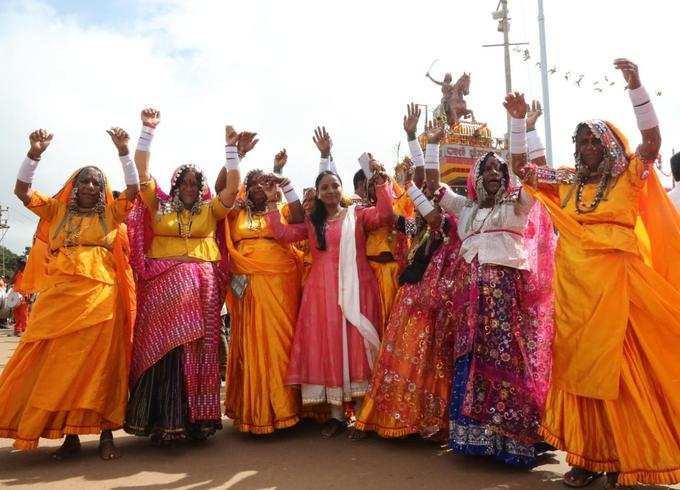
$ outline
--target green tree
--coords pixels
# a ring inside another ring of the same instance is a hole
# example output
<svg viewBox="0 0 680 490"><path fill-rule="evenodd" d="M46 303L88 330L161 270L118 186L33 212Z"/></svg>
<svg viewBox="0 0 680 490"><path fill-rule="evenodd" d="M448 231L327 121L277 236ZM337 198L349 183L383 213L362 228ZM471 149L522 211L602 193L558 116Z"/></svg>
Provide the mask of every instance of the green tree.
<svg viewBox="0 0 680 490"><path fill-rule="evenodd" d="M15 270L16 260L21 257L4 246L0 245L0 259L2 260L2 264L0 264L0 275L4 275L9 282Z"/></svg>

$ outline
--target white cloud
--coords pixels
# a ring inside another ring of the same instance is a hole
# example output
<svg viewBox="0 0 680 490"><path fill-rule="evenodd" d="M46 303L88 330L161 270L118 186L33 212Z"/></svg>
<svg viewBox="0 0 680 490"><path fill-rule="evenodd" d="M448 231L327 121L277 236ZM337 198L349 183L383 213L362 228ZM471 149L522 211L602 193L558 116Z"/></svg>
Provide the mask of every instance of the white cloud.
<svg viewBox="0 0 680 490"><path fill-rule="evenodd" d="M500 104L505 91L502 48L482 48L480 44L501 41L490 14L497 1L454 2L443 0L424 2L281 2L145 1L126 28L86 25L41 2L4 2L0 10L0 57L3 61L3 77L0 155L4 162L0 171L0 203L10 205L10 230L4 242L16 251L30 242L32 217L11 194L17 168L27 148L26 135L35 127L47 127L55 133L55 141L38 169L36 188L53 193L73 169L88 162L101 165L118 188L123 186L117 157L103 130L112 125L124 126L137 139L139 109L150 104L160 108L164 117L153 147L152 171L165 183L174 167L185 162L197 162L214 178L223 160L223 127L226 122L260 132L261 142L246 161L245 168L270 167L273 154L285 145L291 158L286 172L298 186L311 185L319 156L311 141L313 127L324 123L334 136L334 153L349 186L357 155L368 149L391 166L395 159L394 146L402 139L401 118L407 101L437 104L440 92L422 76L433 59L440 59L434 71L473 72L469 107L500 136L504 131L505 115ZM639 62L647 87L664 90L656 105L666 138L663 153L670 156L680 98L674 89L677 70L663 53L673 44L675 2L646 1L644 11L639 2L581 2L546 2L549 64L591 76L602 74L621 79L610 67L614 57L627 56ZM639 139L629 104L623 90L608 90L599 96L590 88L577 88L554 75L551 80L555 160L571 162L571 134L577 121L597 116L617 121L635 143ZM534 58L538 57L535 1L511 0L512 41L530 41ZM533 97L540 97L540 80L537 68L513 54L513 85Z"/></svg>

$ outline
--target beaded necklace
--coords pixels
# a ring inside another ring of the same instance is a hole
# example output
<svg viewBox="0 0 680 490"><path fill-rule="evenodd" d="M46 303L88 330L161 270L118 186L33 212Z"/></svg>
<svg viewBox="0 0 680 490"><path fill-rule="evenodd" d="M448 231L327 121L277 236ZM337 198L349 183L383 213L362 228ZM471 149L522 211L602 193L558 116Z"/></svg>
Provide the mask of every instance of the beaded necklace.
<svg viewBox="0 0 680 490"><path fill-rule="evenodd" d="M604 174L601 178L598 184L596 193L591 203L583 205L582 200L582 196L583 190L586 184L585 179L580 179L577 185L575 204L576 212L579 214L586 214L594 211L603 199L609 183L609 174Z"/></svg>

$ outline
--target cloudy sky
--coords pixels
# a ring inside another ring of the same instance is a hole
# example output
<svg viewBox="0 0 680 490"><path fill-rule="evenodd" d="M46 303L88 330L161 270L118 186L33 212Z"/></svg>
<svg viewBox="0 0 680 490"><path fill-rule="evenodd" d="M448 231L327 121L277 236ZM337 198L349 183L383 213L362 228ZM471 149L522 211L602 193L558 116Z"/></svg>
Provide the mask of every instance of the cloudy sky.
<svg viewBox="0 0 680 490"><path fill-rule="evenodd" d="M482 48L482 44L502 41L491 15L498 0L395 2L346 1L175 1L0 0L0 57L3 69L0 96L0 205L9 206L9 230L2 243L17 252L30 243L35 220L12 194L16 171L28 147L27 136L32 129L46 127L56 135L38 170L35 187L49 194L57 190L71 171L84 164L100 164L117 188L124 185L116 154L104 130L114 124L126 128L137 141L140 108L151 105L162 110L162 122L153 145L152 173L165 183L177 165L191 161L205 168L212 181L223 162L223 124L260 132L261 143L244 161L246 168L270 168L274 154L284 146L290 155L286 172L298 187L312 185L319 155L311 140L314 126L324 123L334 138L334 153L346 183L350 183L360 152L371 151L391 167L396 160L396 145L406 148L400 122L408 101L436 106L441 93L423 75L434 59L433 75L473 73L468 106L501 137L506 116L501 105L505 89L502 48ZM632 111L619 74L611 68L613 58L626 56L638 62L644 84L654 93L664 139L662 151L666 160L680 144L678 113L680 98L674 58L677 6L660 0L637 1L545 0L549 66L558 68L550 81L555 162L569 164L572 158L571 134L577 121L598 116L617 122L636 144L639 140ZM538 56L537 6L535 0L510 0L512 42L529 42L531 59L525 62L521 53L512 53L513 87L533 99L541 96ZM583 73L581 88L573 83Z"/></svg>

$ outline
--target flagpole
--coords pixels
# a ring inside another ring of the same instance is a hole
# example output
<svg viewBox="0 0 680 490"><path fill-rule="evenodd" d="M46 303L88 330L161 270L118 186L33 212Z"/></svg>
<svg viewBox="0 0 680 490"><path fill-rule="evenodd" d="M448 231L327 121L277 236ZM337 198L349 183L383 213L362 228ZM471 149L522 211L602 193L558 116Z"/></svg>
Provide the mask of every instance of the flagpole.
<svg viewBox="0 0 680 490"><path fill-rule="evenodd" d="M543 105L545 134L546 150L546 159L549 166L553 166L552 144L551 125L549 91L548 70L545 31L545 19L543 7L543 0L538 0L538 18L540 42L540 48L541 64L540 62L542 85Z"/></svg>

